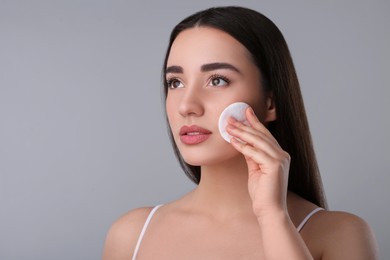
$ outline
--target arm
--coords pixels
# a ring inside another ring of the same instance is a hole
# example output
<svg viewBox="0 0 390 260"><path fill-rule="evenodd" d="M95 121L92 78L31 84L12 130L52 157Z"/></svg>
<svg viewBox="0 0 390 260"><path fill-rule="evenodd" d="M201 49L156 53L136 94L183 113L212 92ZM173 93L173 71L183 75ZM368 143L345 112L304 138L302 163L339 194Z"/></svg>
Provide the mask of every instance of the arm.
<svg viewBox="0 0 390 260"><path fill-rule="evenodd" d="M246 116L251 126L244 125L232 119L229 120L228 132L233 136L231 142L234 147L245 156L248 167L248 187L252 202L253 211L257 218L261 231L262 245L266 259L285 259L298 260L313 259L308 248L289 217L287 209L287 188L290 157L279 145L267 128L259 122L252 109L248 108L246 112ZM353 259L355 260L378 259L378 252L374 236L369 226L360 218L348 213L324 212L314 225L318 227L313 231L312 242L319 244L322 254L321 260ZM236 138L245 142L240 142Z"/></svg>
<svg viewBox="0 0 390 260"><path fill-rule="evenodd" d="M267 259L276 259L307 260L312 260L313 258L309 250L287 214L281 212L278 214L271 215L268 217L258 218L258 222L261 228L262 238L264 251Z"/></svg>
<svg viewBox="0 0 390 260"><path fill-rule="evenodd" d="M357 216L343 212L334 212L324 211L311 219L311 223L307 224L310 234L311 242L321 249L321 260L342 260L346 259L363 260L375 260L379 259L377 244L373 233L369 225L362 219ZM300 235L287 217L286 223L290 222L289 227L283 227L282 221L278 220L275 215L275 219L271 219L266 223L264 219L258 221L263 230L263 244L268 253L278 252L277 256L268 255L269 259L276 259L283 256L283 259L311 259L309 251L307 256L302 255L301 258L294 254L294 258L289 254L292 252L299 252L299 248L307 248ZM281 234L283 237L276 237ZM292 233L286 232L288 230Z"/></svg>
<svg viewBox="0 0 390 260"><path fill-rule="evenodd" d="M245 156L248 168L248 188L252 201L253 210L258 220L260 227L264 252L266 259L277 259L306 260L313 259L307 247L288 216L287 205L287 192L288 176L290 161L290 156L281 148L276 140L264 125L259 122L252 109L248 108L246 111L246 117L251 126L247 126L231 118L228 120L229 124L227 130L233 137L231 142L234 147ZM244 143L237 140L237 138L245 142Z"/></svg>
<svg viewBox="0 0 390 260"><path fill-rule="evenodd" d="M137 240L142 228L144 222L146 218L150 211L150 208L139 208L129 212L123 216L118 219L110 228L106 237L103 253L102 260L127 260L131 259L134 251Z"/></svg>
<svg viewBox="0 0 390 260"><path fill-rule="evenodd" d="M331 226L333 228L326 230L324 230L320 233L325 234L324 240L326 241L322 258L322 260L345 259L364 260L368 259L373 260L379 259L376 240L372 231L368 224L362 219L352 214L341 212L329 212L324 218L324 222L323 227Z"/></svg>

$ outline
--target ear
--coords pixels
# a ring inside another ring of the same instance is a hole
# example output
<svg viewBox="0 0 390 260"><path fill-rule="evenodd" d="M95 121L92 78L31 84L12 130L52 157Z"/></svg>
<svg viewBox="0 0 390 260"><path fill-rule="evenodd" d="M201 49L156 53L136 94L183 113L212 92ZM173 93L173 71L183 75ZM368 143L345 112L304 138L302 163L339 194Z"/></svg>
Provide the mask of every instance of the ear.
<svg viewBox="0 0 390 260"><path fill-rule="evenodd" d="M277 116L275 104L272 91L271 91L267 93L265 104L266 106L266 110L265 115L264 122L271 122L276 120L277 118Z"/></svg>

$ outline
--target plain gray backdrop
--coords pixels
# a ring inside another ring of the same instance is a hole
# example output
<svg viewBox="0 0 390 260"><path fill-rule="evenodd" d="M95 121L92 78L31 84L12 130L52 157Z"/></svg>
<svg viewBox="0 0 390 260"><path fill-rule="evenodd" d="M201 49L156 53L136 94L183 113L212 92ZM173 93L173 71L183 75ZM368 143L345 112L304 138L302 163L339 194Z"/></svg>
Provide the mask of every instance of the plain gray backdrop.
<svg viewBox="0 0 390 260"><path fill-rule="evenodd" d="M106 233L113 221L132 208L164 203L179 197L194 187L181 171L174 157L168 138L160 93L161 68L171 29L183 18L198 10L217 5L242 5L262 12L277 24L287 40L298 72L323 181L331 209L348 211L363 217L372 227L378 240L382 259L390 259L389 190L390 76L390 6L389 1L184 1L176 0L154 1L41 1L0 0L0 260L48 259L100 259Z"/></svg>

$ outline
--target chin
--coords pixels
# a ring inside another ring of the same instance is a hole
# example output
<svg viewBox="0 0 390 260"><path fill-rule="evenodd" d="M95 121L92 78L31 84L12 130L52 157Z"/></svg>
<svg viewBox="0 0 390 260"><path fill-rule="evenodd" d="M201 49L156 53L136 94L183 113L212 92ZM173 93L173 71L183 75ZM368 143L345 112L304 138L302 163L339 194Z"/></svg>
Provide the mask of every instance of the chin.
<svg viewBox="0 0 390 260"><path fill-rule="evenodd" d="M226 143L227 144L219 147L200 147L186 148L182 147L179 149L182 156L185 162L190 165L195 166L206 166L219 165L231 160L241 154L230 145Z"/></svg>

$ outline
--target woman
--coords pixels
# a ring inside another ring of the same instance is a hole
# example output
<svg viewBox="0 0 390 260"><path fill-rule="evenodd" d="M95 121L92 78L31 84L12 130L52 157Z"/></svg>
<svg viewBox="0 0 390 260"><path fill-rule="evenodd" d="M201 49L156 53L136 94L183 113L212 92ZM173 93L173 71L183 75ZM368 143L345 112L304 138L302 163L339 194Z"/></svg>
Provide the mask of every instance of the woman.
<svg viewBox="0 0 390 260"><path fill-rule="evenodd" d="M176 201L153 208L140 208L131 211L114 223L108 234L103 259L310 259L376 259L376 247L373 235L366 223L358 217L347 213L327 211L323 191L298 82L292 60L286 42L277 27L267 18L252 10L239 7L221 7L201 11L185 19L175 27L171 35L163 70L167 119L176 154L185 172L198 186L191 192ZM226 130L232 137L229 144L220 135L218 129L218 119L225 107L234 102L245 102L250 106L245 112L248 125L229 118Z"/></svg>

